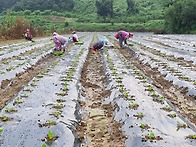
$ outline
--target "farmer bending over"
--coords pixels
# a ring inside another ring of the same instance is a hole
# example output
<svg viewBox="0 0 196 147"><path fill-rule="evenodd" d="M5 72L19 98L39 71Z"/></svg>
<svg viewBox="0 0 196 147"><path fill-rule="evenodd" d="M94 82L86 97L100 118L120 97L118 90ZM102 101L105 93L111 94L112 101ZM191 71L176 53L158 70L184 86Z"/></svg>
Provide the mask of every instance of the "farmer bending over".
<svg viewBox="0 0 196 147"><path fill-rule="evenodd" d="M58 51L65 51L65 49L68 43L68 39L60 35L55 32L53 34L53 40L55 44L55 49L53 50Z"/></svg>
<svg viewBox="0 0 196 147"><path fill-rule="evenodd" d="M127 44L127 39L134 36L133 35L132 33L129 33L125 31L122 30L118 32L119 33L114 36L118 39L119 39L119 44L121 48L123 43L124 41L124 44Z"/></svg>
<svg viewBox="0 0 196 147"><path fill-rule="evenodd" d="M93 46L92 49L95 50L101 49L104 45L104 41L98 41L94 43L93 42Z"/></svg>
<svg viewBox="0 0 196 147"><path fill-rule="evenodd" d="M73 34L72 38L73 42L78 42L79 40L77 35L75 31L73 31L72 34Z"/></svg>

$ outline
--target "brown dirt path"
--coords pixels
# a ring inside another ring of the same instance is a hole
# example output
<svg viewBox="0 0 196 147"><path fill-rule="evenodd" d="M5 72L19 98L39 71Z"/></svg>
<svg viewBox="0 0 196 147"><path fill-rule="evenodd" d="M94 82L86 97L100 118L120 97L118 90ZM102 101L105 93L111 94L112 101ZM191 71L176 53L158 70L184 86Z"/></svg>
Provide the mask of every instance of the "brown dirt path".
<svg viewBox="0 0 196 147"><path fill-rule="evenodd" d="M83 68L81 75L81 82L83 87L82 92L82 96L86 97L86 101L80 101L81 106L84 110L89 112L89 114L85 116L83 116L84 120L80 123L77 129L79 135L82 142L82 146L95 147L107 147L111 146L118 147L124 147L125 145L124 141L125 137L119 129L121 126L120 124L113 120L113 116L112 116L114 108L109 104L104 104L102 103L104 99L110 95L110 90L106 90L106 78L104 74L103 64L102 64L100 51L96 51L90 50Z"/></svg>

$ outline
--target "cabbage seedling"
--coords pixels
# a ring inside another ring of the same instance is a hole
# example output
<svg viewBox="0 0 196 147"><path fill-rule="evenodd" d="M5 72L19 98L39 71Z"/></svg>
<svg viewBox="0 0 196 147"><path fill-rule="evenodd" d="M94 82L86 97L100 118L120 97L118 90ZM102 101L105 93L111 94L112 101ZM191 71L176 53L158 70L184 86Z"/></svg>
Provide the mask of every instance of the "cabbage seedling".
<svg viewBox="0 0 196 147"><path fill-rule="evenodd" d="M180 123L178 120L177 122L177 131L181 128L186 128L186 124L184 123Z"/></svg>
<svg viewBox="0 0 196 147"><path fill-rule="evenodd" d="M169 117L174 118L176 117L176 114L174 113L172 114L168 114Z"/></svg>
<svg viewBox="0 0 196 147"><path fill-rule="evenodd" d="M196 135L189 134L186 138L192 139L196 140Z"/></svg>
<svg viewBox="0 0 196 147"><path fill-rule="evenodd" d="M0 133L4 132L3 131L3 128L0 128Z"/></svg>
<svg viewBox="0 0 196 147"><path fill-rule="evenodd" d="M48 135L47 135L50 140L51 140L57 136L51 132L53 131L49 130L48 133Z"/></svg>
<svg viewBox="0 0 196 147"><path fill-rule="evenodd" d="M2 115L2 119L3 121L7 121L7 117L3 114Z"/></svg>
<svg viewBox="0 0 196 147"><path fill-rule="evenodd" d="M141 123L140 126L140 128L145 129L151 128L146 124Z"/></svg>

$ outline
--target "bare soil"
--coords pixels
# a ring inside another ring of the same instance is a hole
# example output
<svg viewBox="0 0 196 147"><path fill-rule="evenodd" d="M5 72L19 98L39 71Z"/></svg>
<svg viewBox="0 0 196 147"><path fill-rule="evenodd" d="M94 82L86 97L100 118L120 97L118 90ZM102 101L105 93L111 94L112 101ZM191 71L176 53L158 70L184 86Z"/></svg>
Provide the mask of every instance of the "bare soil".
<svg viewBox="0 0 196 147"><path fill-rule="evenodd" d="M83 117L84 119L80 123L77 129L79 135L82 142L82 146L91 146L95 147L108 146L124 147L125 145L125 136L124 136L122 131L118 130L121 126L121 124L113 120L113 113L114 107L110 104L103 104L104 99L108 97L110 94L110 90L106 90L106 78L104 75L104 71L103 64L102 64L100 51L96 51L90 50L83 68L81 76L81 82L83 87L82 91L82 95L86 97L86 101L80 101L80 105L81 104L83 109L88 112L88 115L84 115Z"/></svg>

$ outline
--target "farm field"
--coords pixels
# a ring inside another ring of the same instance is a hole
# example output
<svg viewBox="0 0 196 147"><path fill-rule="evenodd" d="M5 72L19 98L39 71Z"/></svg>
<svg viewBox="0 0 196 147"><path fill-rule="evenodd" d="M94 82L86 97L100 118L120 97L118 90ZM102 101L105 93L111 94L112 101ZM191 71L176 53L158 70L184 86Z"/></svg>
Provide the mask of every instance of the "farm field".
<svg viewBox="0 0 196 147"><path fill-rule="evenodd" d="M136 146L161 146L166 147L170 146L187 147L191 147L196 146L196 35L155 35L151 33L142 33L134 32L134 38L128 39L128 44L123 48L119 48L114 32L78 32L78 36L84 44L78 45L71 43L67 48L64 54L60 56L56 56L52 54L54 44L50 37L46 38L35 39L35 42L21 41L14 43L0 44L0 106L1 110L0 115L0 146L4 147L13 146L27 147L44 146L64 147L95 146L116 146L121 147L125 146L129 147ZM93 42L103 38L107 39L107 43L101 50L97 51L89 50Z"/></svg>

